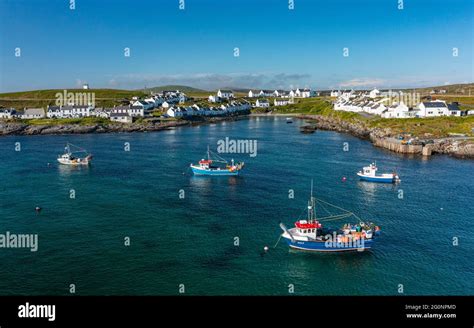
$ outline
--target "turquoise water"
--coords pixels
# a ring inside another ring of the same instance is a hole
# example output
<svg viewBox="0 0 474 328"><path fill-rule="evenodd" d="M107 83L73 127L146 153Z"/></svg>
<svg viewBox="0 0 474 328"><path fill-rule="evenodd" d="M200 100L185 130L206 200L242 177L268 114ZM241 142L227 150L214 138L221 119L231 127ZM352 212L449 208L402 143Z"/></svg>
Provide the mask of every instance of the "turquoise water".
<svg viewBox="0 0 474 328"><path fill-rule="evenodd" d="M186 295L288 295L288 284L294 285L295 295L395 295L401 283L406 295L429 295L474 294L474 216L474 162L438 155L426 160L394 154L374 147L368 142L343 134L321 131L311 135L300 134L297 127L303 123L286 124L285 118L253 118L243 120L150 133L54 136L10 136L1 138L0 233L38 233L40 247L36 253L26 249L0 249L0 294L55 295L69 294L69 284L75 284L78 295L176 295L180 284L184 284ZM373 252L349 254L313 254L290 251L283 241L273 248L280 234L279 221L290 227L306 205L312 177L316 196L353 212L382 226L383 234ZM215 149L217 141L226 137L233 139L257 139L258 155L252 158L246 154L226 155L246 162L243 177L192 177L188 168L190 163L203 157L208 143ZM398 186L358 182L355 171L374 160L387 172L396 168L403 182ZM85 148L94 154L93 165L87 169L58 166L55 159L67 141ZM272 249L262 256L262 249L266 244ZM295 190L295 199L288 198L289 189ZM21 151L15 152L15 142L21 142ZM130 143L130 152L123 151L125 142ZM40 214L34 212L35 205L44 208ZM124 237L130 237L130 246L124 246ZM71 188L75 190L76 199L69 198ZM459 245L453 247L453 237L458 237ZM234 246L234 237L239 237L240 246ZM349 152L343 151L344 142L349 144ZM399 189L403 189L403 198L399 199ZM180 200L180 190L184 190L184 198Z"/></svg>

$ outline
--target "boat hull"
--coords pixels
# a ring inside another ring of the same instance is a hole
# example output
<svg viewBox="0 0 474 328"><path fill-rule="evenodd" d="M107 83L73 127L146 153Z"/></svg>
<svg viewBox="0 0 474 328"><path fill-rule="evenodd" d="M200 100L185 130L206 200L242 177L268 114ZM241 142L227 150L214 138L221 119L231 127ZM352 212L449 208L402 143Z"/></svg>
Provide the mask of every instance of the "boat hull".
<svg viewBox="0 0 474 328"><path fill-rule="evenodd" d="M290 248L300 250L315 252L326 252L324 253L333 252L340 252L363 251L370 250L373 246L373 241L371 238L370 240L366 239L362 242L348 243L349 244L340 243L336 243L320 241L307 241L293 240L284 237L288 244Z"/></svg>
<svg viewBox="0 0 474 328"><path fill-rule="evenodd" d="M81 160L80 162L76 162L69 160L67 160L59 158L57 159L59 163L64 165L79 166L85 166L90 164L90 161L86 160Z"/></svg>
<svg viewBox="0 0 474 328"><path fill-rule="evenodd" d="M203 169L198 167L192 166L191 165L191 169L194 175L218 176L238 176L240 171L241 170L237 170L231 171L227 169L219 169L221 170L213 169Z"/></svg>
<svg viewBox="0 0 474 328"><path fill-rule="evenodd" d="M392 177L386 177L370 176L366 176L359 174L358 175L360 179L360 180L365 181L371 182L388 183L394 183L395 181L396 180Z"/></svg>

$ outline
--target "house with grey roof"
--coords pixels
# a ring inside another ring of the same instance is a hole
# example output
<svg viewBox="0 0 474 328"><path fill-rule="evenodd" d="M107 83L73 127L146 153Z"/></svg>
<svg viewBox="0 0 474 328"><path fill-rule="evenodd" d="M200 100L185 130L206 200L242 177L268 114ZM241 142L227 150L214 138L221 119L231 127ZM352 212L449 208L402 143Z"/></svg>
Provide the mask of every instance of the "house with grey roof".
<svg viewBox="0 0 474 328"><path fill-rule="evenodd" d="M234 94L232 90L220 89L219 89L217 93L217 96L222 99L227 99L234 98Z"/></svg>
<svg viewBox="0 0 474 328"><path fill-rule="evenodd" d="M43 108L25 108L24 111L21 116L22 119L36 119L45 117L45 112Z"/></svg>
<svg viewBox="0 0 474 328"><path fill-rule="evenodd" d="M445 101L441 100L432 100L434 101L429 101L421 102L418 106L419 111L418 115L421 117L427 117L446 116L450 116L450 112L447 105Z"/></svg>

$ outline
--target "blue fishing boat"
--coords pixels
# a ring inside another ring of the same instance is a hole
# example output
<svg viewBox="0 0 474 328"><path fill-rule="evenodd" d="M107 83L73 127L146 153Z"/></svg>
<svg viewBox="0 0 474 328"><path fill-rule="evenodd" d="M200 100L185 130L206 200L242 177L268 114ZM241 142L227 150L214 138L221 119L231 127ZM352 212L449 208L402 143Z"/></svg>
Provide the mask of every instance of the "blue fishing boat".
<svg viewBox="0 0 474 328"><path fill-rule="evenodd" d="M362 171L360 171L356 174L360 177L360 180L372 182L389 183L396 183L401 181L399 177L395 172L391 173L378 174L376 173L378 169L375 163L371 163L369 166L363 167Z"/></svg>
<svg viewBox="0 0 474 328"><path fill-rule="evenodd" d="M374 238L380 234L380 228L374 224L364 222L353 213L314 197L311 190L311 197L308 203L306 219L298 219L295 223L295 227L288 230L282 222L280 226L283 231L281 237L286 240L290 248L300 250L318 252L364 251L373 248L374 244ZM349 223L344 224L340 229L323 227L322 222L345 219L351 217L357 219L357 223L353 224ZM320 211L329 214L328 216L316 218L316 208L317 204L321 208ZM331 214L330 208L339 210L340 214Z"/></svg>
<svg viewBox="0 0 474 328"><path fill-rule="evenodd" d="M191 164L190 166L192 171L194 175L201 175L224 176L235 176L239 175L244 165L244 162L234 163L233 158L230 163L218 155L211 152L208 145L207 155L207 159L201 159L196 166L196 164Z"/></svg>

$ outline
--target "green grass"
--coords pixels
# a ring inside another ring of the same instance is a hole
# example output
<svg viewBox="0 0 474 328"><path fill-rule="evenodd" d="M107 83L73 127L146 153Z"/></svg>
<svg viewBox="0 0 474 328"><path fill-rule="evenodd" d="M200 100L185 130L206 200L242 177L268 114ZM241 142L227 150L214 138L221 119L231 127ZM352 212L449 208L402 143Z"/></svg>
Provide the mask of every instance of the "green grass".
<svg viewBox="0 0 474 328"><path fill-rule="evenodd" d="M465 117L444 117L422 118L398 119L393 119L373 118L366 121L370 127L385 128L389 128L396 133L408 133L414 136L439 138L440 137L447 137L451 133L458 133L470 136L474 135L472 131L474 127L474 116L467 116Z"/></svg>
<svg viewBox="0 0 474 328"><path fill-rule="evenodd" d="M269 108L276 114L294 114L317 115L329 116L332 117L350 121L358 119L364 119L362 116L356 113L339 111L333 111L331 102L327 99L322 97L314 97L316 98L295 99L295 104L290 104L285 106L271 107ZM263 112L267 109L256 108L252 111L256 113Z"/></svg>
<svg viewBox="0 0 474 328"><path fill-rule="evenodd" d="M39 119L21 120L21 122L26 124L33 125L64 125L68 124L79 125L85 125L102 124L106 125L110 123L110 120L106 118L92 117L87 117L83 118L75 118L53 119L47 119L49 118Z"/></svg>
<svg viewBox="0 0 474 328"><path fill-rule="evenodd" d="M59 93L63 94L65 90L57 89L51 89L47 90L39 90L19 92L3 93L0 94L0 106L7 107L13 107L17 109L21 109L27 107L41 107L45 108L49 105L55 105L56 99L57 99L56 94ZM76 93L94 93L96 107L111 107L114 105L120 105L122 99L130 99L134 96L143 97L147 95L147 94L141 91L136 91L112 89L91 89L87 90L79 89L67 89L67 92Z"/></svg>

